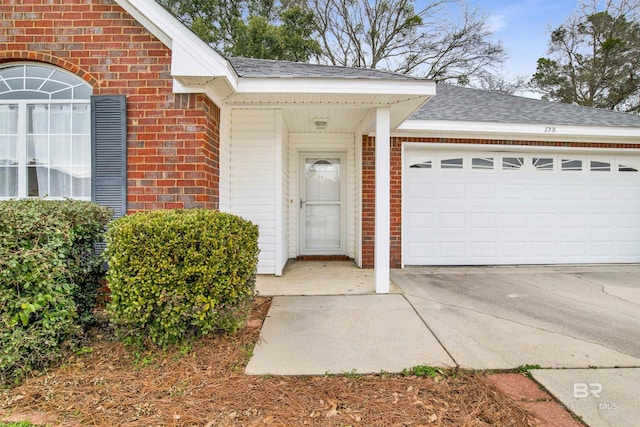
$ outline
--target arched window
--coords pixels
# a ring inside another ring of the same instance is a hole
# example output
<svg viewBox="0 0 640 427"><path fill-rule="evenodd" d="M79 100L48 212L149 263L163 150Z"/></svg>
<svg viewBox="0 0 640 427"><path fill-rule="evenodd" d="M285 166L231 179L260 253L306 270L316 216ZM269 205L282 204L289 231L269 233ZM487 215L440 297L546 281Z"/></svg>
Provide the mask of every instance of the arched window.
<svg viewBox="0 0 640 427"><path fill-rule="evenodd" d="M39 64L13 64L0 68L0 199L34 197L91 199L91 172L92 168L91 145L91 86L78 77L63 70Z"/></svg>

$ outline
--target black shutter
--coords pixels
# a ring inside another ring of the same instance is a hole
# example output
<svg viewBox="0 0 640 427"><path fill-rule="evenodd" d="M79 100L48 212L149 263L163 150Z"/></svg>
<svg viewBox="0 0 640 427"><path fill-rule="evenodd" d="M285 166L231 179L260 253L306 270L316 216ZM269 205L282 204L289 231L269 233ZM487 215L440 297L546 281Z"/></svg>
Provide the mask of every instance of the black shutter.
<svg viewBox="0 0 640 427"><path fill-rule="evenodd" d="M114 217L120 217L126 213L126 127L126 98L123 94L115 96L91 96L92 129L92 200L100 205L107 206L114 210Z"/></svg>

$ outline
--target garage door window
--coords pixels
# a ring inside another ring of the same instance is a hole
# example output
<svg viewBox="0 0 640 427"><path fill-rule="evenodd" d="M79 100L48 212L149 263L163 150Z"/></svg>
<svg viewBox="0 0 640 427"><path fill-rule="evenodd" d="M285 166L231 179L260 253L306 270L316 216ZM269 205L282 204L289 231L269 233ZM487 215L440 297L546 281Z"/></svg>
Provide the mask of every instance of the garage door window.
<svg viewBox="0 0 640 427"><path fill-rule="evenodd" d="M494 167L494 158L492 157L485 157L481 158L475 157L472 160L472 169L485 170L492 170Z"/></svg>
<svg viewBox="0 0 640 427"><path fill-rule="evenodd" d="M532 164L536 170L545 171L552 171L554 168L554 160L555 159L551 158L534 157L533 159L532 157Z"/></svg>
<svg viewBox="0 0 640 427"><path fill-rule="evenodd" d="M561 167L562 171L581 171L582 169L582 161L580 160L568 159L562 159L561 163Z"/></svg>
<svg viewBox="0 0 640 427"><path fill-rule="evenodd" d="M516 170L521 168L524 164L524 158L522 157L504 157L502 163L503 170Z"/></svg>
<svg viewBox="0 0 640 427"><path fill-rule="evenodd" d="M633 167L628 166L621 164L619 166L619 172L638 172L638 169Z"/></svg>
<svg viewBox="0 0 640 427"><path fill-rule="evenodd" d="M464 172L462 171L485 171L489 173L533 173L538 172L546 174L557 173L582 174L608 172L613 174L622 173L638 173L640 169L640 157L619 157L603 155L574 155L570 157L565 154L556 155L546 154L507 153L503 154L490 152L486 153L474 153L457 155L457 153L436 153L430 154L409 152L406 158L407 166L411 170L425 169L424 173L432 173L441 170Z"/></svg>
<svg viewBox="0 0 640 427"><path fill-rule="evenodd" d="M463 167L463 158L450 158L448 159L443 159L441 162L441 169L462 169Z"/></svg>
<svg viewBox="0 0 640 427"><path fill-rule="evenodd" d="M410 166L410 168L418 168L431 169L432 167L432 161L430 160L419 163L415 163Z"/></svg>
<svg viewBox="0 0 640 427"><path fill-rule="evenodd" d="M595 161L591 161L590 164L590 170L593 171L610 171L611 167L609 162Z"/></svg>

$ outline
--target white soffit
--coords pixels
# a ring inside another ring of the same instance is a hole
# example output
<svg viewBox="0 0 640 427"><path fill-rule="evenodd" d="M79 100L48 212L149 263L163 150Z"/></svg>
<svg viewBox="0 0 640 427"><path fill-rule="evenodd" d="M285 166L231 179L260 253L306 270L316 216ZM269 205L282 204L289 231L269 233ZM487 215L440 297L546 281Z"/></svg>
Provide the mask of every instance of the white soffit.
<svg viewBox="0 0 640 427"><path fill-rule="evenodd" d="M506 139L548 141L621 142L640 142L640 128L607 126L587 126L544 124L522 124L432 120L407 120L398 127L396 132L398 136L405 135L415 137L422 133L426 136L451 137L494 139Z"/></svg>

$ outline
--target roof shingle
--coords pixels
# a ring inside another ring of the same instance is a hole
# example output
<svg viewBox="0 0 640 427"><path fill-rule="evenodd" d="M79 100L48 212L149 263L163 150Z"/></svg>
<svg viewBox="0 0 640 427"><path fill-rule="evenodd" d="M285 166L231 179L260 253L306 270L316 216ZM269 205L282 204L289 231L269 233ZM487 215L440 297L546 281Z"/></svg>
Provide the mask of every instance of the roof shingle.
<svg viewBox="0 0 640 427"><path fill-rule="evenodd" d="M633 114L553 102L485 91L443 84L438 84L436 88L436 95L411 116L408 120L433 120L528 124L544 124L588 126L640 127L640 116Z"/></svg>
<svg viewBox="0 0 640 427"><path fill-rule="evenodd" d="M251 58L232 57L227 59L240 77L257 78L320 78L369 79L416 80L416 78L397 73L380 70L364 68L356 68L337 66L292 62L288 61L259 59Z"/></svg>

